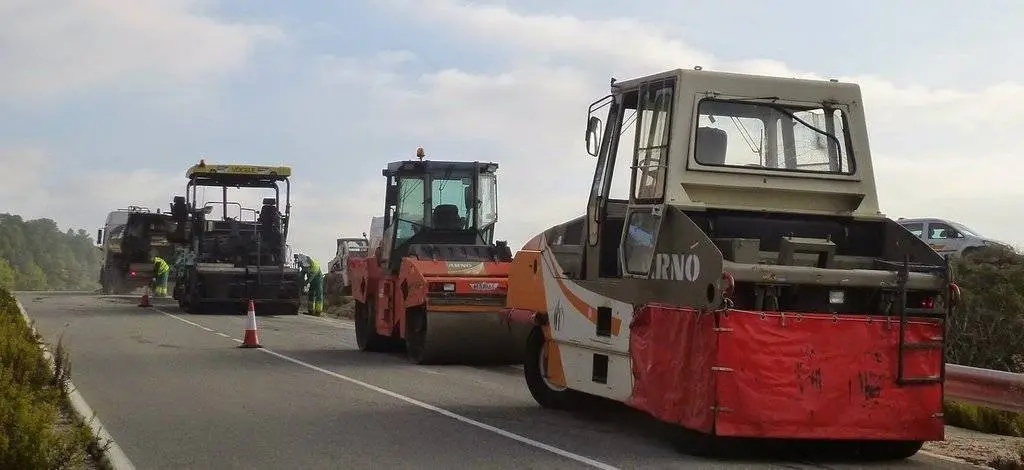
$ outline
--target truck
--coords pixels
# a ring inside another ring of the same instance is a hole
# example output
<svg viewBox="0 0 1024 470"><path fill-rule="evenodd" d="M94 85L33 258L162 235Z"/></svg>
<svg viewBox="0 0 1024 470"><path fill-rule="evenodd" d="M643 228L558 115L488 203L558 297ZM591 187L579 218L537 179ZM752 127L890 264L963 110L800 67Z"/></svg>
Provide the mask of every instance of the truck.
<svg viewBox="0 0 1024 470"><path fill-rule="evenodd" d="M364 351L388 351L404 347L409 360L417 364L517 364L522 362L523 345L530 328L520 325L508 325L501 314L505 301L506 279L513 255L506 242L493 240L497 219L497 164L493 162L424 160L425 155L421 147L417 152L417 159L391 162L382 171L386 184L382 236L369 257L350 260L355 329L358 348Z"/></svg>
<svg viewBox="0 0 1024 470"><path fill-rule="evenodd" d="M597 161L584 214L540 232L517 252L509 271L506 313L510 321L530 325L523 370L526 387L542 407L564 409L586 402L617 401L683 429L691 453L716 453L727 438L841 441L874 458L899 459L914 455L925 441L942 440L946 324L961 296L945 259L879 209L860 87L852 83L707 71L678 69L619 82L612 78L610 93L590 105L585 137L587 153ZM615 180L626 181L624 194L609 194Z"/></svg>
<svg viewBox="0 0 1024 470"><path fill-rule="evenodd" d="M175 253L173 244L168 241L168 234L174 231L175 224L169 213L160 213L159 209L154 213L148 208L133 205L125 209L118 209L109 213L103 228L98 229L96 241L103 254L104 263L100 271L99 278L102 294L124 294L139 288L150 285L154 277L152 256L160 256L169 263L173 262Z"/></svg>
<svg viewBox="0 0 1024 470"><path fill-rule="evenodd" d="M290 223L290 167L240 164L207 164L204 159L187 170L185 196L175 196L171 205L172 216L177 222L177 229L171 238L187 245L187 252L176 271L176 280L173 296L180 308L190 313L220 312L245 314L249 301L253 301L257 314L299 314L301 282L298 270L289 262L287 240ZM248 208L236 201L228 202L228 187L259 191L264 195L272 191L274 197L263 197L261 209ZM197 201L197 189L201 187L221 188L221 200L201 207ZM221 206L222 217L208 217L217 205ZM238 209L238 217L229 217L229 206ZM281 182L284 186L283 212L281 202Z"/></svg>
<svg viewBox="0 0 1024 470"><path fill-rule="evenodd" d="M327 276L337 279L336 283L340 289L342 295L350 295L351 291L351 286L349 272L349 260L353 258L365 257L368 253L368 246L369 242L366 238L364 233L364 238L340 238L336 239L336 255L330 262Z"/></svg>

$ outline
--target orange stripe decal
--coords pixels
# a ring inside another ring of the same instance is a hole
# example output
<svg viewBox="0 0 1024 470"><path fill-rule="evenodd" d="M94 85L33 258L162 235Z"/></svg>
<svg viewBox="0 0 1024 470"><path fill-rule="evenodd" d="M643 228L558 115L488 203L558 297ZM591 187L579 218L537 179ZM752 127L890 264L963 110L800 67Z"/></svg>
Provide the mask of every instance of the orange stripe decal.
<svg viewBox="0 0 1024 470"><path fill-rule="evenodd" d="M593 323L597 324L597 314L596 309L592 307L573 293L566 285L562 278L554 274L556 272L557 260L549 259L550 255L550 251L545 250L543 253L548 256L544 256L545 266L554 278L561 291L577 311L586 317ZM611 335L618 336L621 329L621 318L613 316L611 320Z"/></svg>

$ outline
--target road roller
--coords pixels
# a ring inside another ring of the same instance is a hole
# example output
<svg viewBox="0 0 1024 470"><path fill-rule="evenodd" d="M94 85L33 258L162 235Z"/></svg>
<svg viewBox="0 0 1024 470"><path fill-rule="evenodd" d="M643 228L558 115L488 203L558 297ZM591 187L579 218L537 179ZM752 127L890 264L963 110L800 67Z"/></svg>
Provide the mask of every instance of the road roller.
<svg viewBox="0 0 1024 470"><path fill-rule="evenodd" d="M497 218L497 164L492 162L437 161L428 159L419 147L416 159L389 163L382 173L386 180L383 236L367 257L354 260L350 273L357 343L360 350L378 352L405 350L409 359L415 364L520 364L530 326L509 323L503 314L512 253L505 241L493 241Z"/></svg>
<svg viewBox="0 0 1024 470"><path fill-rule="evenodd" d="M790 440L848 450L870 459L901 459L914 455L926 441L943 441L943 390L947 327L961 298L947 261L913 234L880 211L861 91L857 84L697 70L674 70L612 83L608 94L591 104L586 129L587 150L596 165L587 205L577 216L537 234L515 257L509 276L509 317L532 326L523 367L526 386L541 406L556 409L577 408L594 396L622 403L684 430L680 444L692 453L729 455L734 443ZM619 192L612 183L623 176L633 183Z"/></svg>

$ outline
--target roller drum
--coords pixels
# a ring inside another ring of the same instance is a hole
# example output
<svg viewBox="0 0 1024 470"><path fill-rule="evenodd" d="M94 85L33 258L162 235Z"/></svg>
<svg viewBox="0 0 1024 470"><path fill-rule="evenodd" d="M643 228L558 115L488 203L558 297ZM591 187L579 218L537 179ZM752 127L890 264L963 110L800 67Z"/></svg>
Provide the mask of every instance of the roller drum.
<svg viewBox="0 0 1024 470"><path fill-rule="evenodd" d="M529 325L506 322L500 312L449 312L427 311L426 315L420 314L410 320L411 334L406 335L410 356L416 362L423 364L522 364L525 354L526 341L531 329ZM426 321L424 332L419 323L424 316Z"/></svg>

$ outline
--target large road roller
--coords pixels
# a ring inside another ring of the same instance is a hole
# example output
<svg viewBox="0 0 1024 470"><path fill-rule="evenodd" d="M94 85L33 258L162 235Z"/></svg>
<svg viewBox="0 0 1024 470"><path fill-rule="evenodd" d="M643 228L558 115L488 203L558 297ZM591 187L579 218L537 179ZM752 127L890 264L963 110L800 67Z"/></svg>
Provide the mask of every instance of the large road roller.
<svg viewBox="0 0 1024 470"><path fill-rule="evenodd" d="M355 303L355 325L358 347L365 351L395 351L404 347L410 360L418 364L520 364L530 326L510 325L502 314L505 303L508 270L513 256L506 242L493 242L497 213L497 163L425 160L422 148L417 150L417 160L390 162L382 172L387 181L383 238L367 257L354 260L350 276L353 299Z"/></svg>

